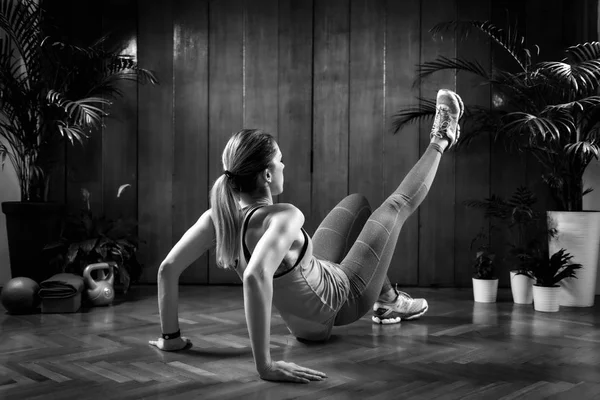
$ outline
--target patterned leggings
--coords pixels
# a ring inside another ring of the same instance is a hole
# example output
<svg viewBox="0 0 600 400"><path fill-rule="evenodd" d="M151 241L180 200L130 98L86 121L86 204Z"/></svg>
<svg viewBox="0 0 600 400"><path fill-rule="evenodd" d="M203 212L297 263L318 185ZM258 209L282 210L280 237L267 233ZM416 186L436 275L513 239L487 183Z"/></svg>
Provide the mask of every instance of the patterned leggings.
<svg viewBox="0 0 600 400"><path fill-rule="evenodd" d="M336 326L349 324L359 319L367 313L382 292L391 289L387 273L402 226L407 219L424 200L435 177L443 151L438 144L430 144L423 155L407 175L396 190L372 213L367 200L364 196L357 194L350 195L343 199L324 219L313 236L313 253L316 257L338 264L348 277L350 284L350 292L347 299L338 312L335 319Z"/></svg>

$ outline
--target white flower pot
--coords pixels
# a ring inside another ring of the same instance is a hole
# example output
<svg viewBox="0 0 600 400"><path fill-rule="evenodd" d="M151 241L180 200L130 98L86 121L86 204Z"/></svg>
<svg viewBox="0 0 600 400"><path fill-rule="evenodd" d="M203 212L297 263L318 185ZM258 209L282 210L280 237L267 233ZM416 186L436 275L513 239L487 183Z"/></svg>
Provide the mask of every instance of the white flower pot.
<svg viewBox="0 0 600 400"><path fill-rule="evenodd" d="M512 294L514 303L519 304L532 304L533 300L532 288L533 286L533 279L526 275L521 274L517 274L516 271L510 271L510 281Z"/></svg>
<svg viewBox="0 0 600 400"><path fill-rule="evenodd" d="M550 287L546 287L534 285L533 288L533 296L534 308L536 311L547 312L555 312L559 311L559 296L561 292L560 286Z"/></svg>
<svg viewBox="0 0 600 400"><path fill-rule="evenodd" d="M592 307L594 303L600 244L600 212L596 211L570 212L547 211L548 227L557 228L557 236L549 239L550 256L563 248L573 256L570 262L581 264L582 268L575 271L577 278L565 278L560 283L561 289L559 299L560 305L575 307Z"/></svg>
<svg viewBox="0 0 600 400"><path fill-rule="evenodd" d="M474 301L482 303L492 303L496 302L497 294L498 283L498 279L494 279L488 280L472 278L473 286Z"/></svg>

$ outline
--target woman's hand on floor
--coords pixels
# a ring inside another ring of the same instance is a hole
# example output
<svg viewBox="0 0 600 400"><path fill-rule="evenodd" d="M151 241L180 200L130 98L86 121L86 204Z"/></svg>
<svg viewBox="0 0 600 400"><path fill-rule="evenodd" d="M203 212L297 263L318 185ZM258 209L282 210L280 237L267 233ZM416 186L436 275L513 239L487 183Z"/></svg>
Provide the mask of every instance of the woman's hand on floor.
<svg viewBox="0 0 600 400"><path fill-rule="evenodd" d="M179 337L172 339L166 340L161 337L160 339L154 340L149 341L149 344L154 346L164 351L176 351L181 350L188 347L191 347L192 343L189 338L183 337Z"/></svg>
<svg viewBox="0 0 600 400"><path fill-rule="evenodd" d="M290 363L282 361L276 361L278 362L273 362L269 368L263 371L259 371L261 379L271 381L279 381L303 383L308 383L311 381L320 381L325 379L328 377L325 373L300 366L294 363Z"/></svg>

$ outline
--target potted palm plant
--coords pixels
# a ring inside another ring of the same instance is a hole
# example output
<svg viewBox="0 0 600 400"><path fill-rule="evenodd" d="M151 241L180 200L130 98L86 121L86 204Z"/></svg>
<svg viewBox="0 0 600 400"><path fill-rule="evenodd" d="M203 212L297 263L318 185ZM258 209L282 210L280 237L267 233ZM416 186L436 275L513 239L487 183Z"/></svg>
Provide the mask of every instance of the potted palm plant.
<svg viewBox="0 0 600 400"><path fill-rule="evenodd" d="M446 70L477 75L485 85L492 88L492 108L468 104L463 119L463 139L458 148L467 145L480 134L490 134L494 140L504 142L510 150L530 152L543 168L542 178L548 185L557 209L547 212L549 223L558 233L548 239L551 249L567 248L575 260L584 266L576 283L568 280L569 286L563 286L562 305L579 306L593 306L600 242L600 211L583 211L583 196L592 190L583 188L583 175L591 161L598 158L600 139L600 97L597 93L600 86L600 42L582 43L565 49L565 58L559 61L539 61L539 46L528 48L526 39L509 23L507 29L500 29L488 21L448 21L435 26L430 30L434 36L453 30L460 39L481 35L507 53L513 64L508 66L493 65L490 72L475 59L441 57L419 65L419 79ZM397 131L409 123L425 118L432 118L435 113L435 101L422 99L420 106L401 109L393 118Z"/></svg>
<svg viewBox="0 0 600 400"><path fill-rule="evenodd" d="M532 280L526 275L522 273L524 268L524 259L530 250L538 247L545 236L546 231L543 226L546 222L542 212L535 210L534 206L537 202L537 198L531 190L524 186L519 186L507 200L501 196L494 194L482 200L469 200L464 203L467 207L482 209L484 213L484 218L491 221L492 229L496 229L499 223L507 230L509 239L506 244L508 251L503 258L511 262L510 277L510 283L513 299L516 304L532 304Z"/></svg>
<svg viewBox="0 0 600 400"><path fill-rule="evenodd" d="M489 241L489 237L483 230L475 237L471 243L471 250L477 241L483 240L484 244L479 245L477 250L473 267L473 274L472 278L474 301L482 303L492 303L496 302L498 285L498 279L495 274L494 262L495 254L490 251Z"/></svg>
<svg viewBox="0 0 600 400"><path fill-rule="evenodd" d="M0 112L2 119L0 126L0 156L3 165L8 159L15 169L21 193L20 201L2 203L2 210L6 214L10 261L12 276L26 276L38 281L45 279L49 269L44 267L43 246L58 237L63 204L48 202L48 184L55 167L59 162L57 150L66 143L84 143L86 138L101 127L103 118L107 116L113 98L121 94L117 83L122 80L133 80L140 83L158 83L152 72L138 67L134 58L115 49L107 49L105 37L85 48L53 40L47 35L44 10L35 0L0 0L0 28L5 34L0 40Z"/></svg>
<svg viewBox="0 0 600 400"><path fill-rule="evenodd" d="M537 251L531 253L527 259L525 268L521 273L534 279L533 294L534 309L538 311L547 312L558 312L560 305L559 297L561 292L559 283L565 279L576 279L575 271L583 267L580 264L572 262L573 256L564 249L560 249L550 257L548 252L539 248Z"/></svg>

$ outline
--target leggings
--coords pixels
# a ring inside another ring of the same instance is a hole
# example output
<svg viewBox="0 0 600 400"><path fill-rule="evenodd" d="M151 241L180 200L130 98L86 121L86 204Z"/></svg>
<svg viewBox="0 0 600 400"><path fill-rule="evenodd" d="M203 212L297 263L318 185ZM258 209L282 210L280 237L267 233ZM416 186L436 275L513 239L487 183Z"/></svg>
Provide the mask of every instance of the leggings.
<svg viewBox="0 0 600 400"><path fill-rule="evenodd" d="M368 201L364 196L357 194L347 196L327 215L313 235L313 253L316 257L338 264L350 281L350 290L347 299L336 314L334 325L339 326L349 324L359 319L368 312L380 295L385 280L389 283L387 273L402 226L407 219L424 200L435 177L443 151L438 144L430 143L423 155L392 194L372 214Z"/></svg>

